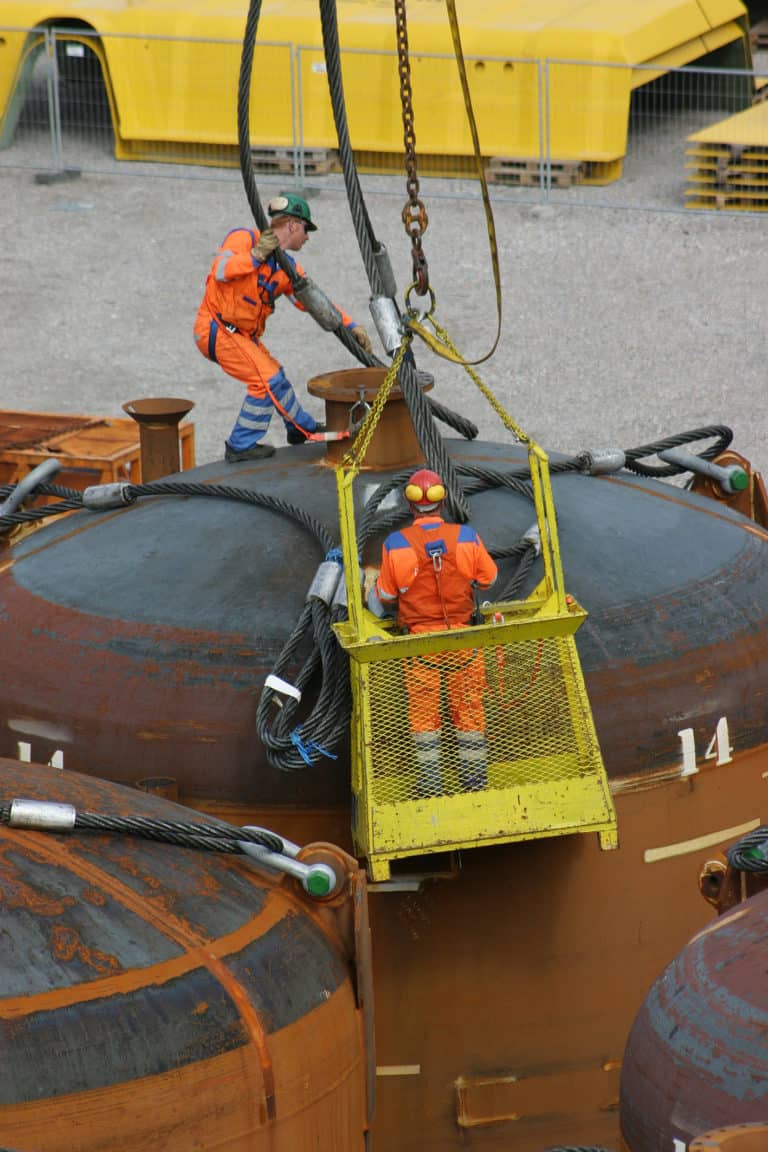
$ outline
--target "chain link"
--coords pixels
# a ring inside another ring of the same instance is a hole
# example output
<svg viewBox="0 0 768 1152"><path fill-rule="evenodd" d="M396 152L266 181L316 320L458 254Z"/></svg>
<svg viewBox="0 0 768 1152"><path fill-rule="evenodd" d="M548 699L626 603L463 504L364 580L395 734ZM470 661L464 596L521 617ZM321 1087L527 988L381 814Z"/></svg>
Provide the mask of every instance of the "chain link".
<svg viewBox="0 0 768 1152"><path fill-rule="evenodd" d="M428 216L424 203L419 197L420 186L417 174L417 162L409 60L405 0L394 0L396 23L399 79L404 136L407 201L401 213L406 233L410 238L412 247L413 277L418 295L425 295L429 289L429 275L427 259L422 246L422 237L428 226Z"/></svg>
<svg viewBox="0 0 768 1152"><path fill-rule="evenodd" d="M399 371L413 338L410 333L405 333L382 383L350 450L344 456L341 463L342 468L359 470L364 460L372 437L388 399L391 390L397 380Z"/></svg>

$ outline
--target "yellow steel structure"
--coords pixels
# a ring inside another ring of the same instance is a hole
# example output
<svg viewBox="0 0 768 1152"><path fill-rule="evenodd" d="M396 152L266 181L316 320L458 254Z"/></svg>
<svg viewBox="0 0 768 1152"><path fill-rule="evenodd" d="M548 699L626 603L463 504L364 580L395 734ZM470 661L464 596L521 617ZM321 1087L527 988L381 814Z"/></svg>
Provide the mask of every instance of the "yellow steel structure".
<svg viewBox="0 0 768 1152"><path fill-rule="evenodd" d="M380 409L375 404L359 435L358 455L348 455L337 471L341 532L349 612L348 621L335 627L339 640L349 655L353 698L352 747L353 835L358 853L366 858L370 877L377 881L389 879L391 861L422 854L573 833L598 832L603 848L617 847L616 819L573 636L587 614L564 590L547 456L539 446L526 438L537 522L541 536L544 577L529 599L483 606L483 624L447 631L396 636L362 604L352 487ZM442 704L440 784L424 796L409 718L408 676L421 661L437 671L444 682L471 664L485 682L484 705L487 758L483 781L468 780L446 701ZM397 360L387 379L395 379Z"/></svg>
<svg viewBox="0 0 768 1152"><path fill-rule="evenodd" d="M596 182L619 175L625 151L630 92L669 69L690 63L731 45L730 63L746 68L751 60L743 0L460 0L457 7L483 155L489 157L548 158L585 163L584 179ZM227 5L185 0L5 0L2 18L6 28L0 39L0 141L8 142L34 36L18 30L61 26L100 56L111 97L118 157L204 160L206 148L213 162L237 162L237 89L240 49L247 10L244 0ZM327 87L317 0L265 0L259 26L250 105L253 147L336 148L336 135ZM387 155L402 153L402 138L394 20L390 0L337 0L344 80L352 145L375 164L387 167ZM473 154L444 5L433 0L408 0L408 27L416 128L420 154L450 168L450 159Z"/></svg>

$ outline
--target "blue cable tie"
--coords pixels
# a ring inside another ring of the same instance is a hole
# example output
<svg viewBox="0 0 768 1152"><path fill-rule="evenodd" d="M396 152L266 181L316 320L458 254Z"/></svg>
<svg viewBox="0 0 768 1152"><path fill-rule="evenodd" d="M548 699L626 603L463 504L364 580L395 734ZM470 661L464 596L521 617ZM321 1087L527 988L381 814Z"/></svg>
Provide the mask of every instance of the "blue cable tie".
<svg viewBox="0 0 768 1152"><path fill-rule="evenodd" d="M327 552L325 558L326 561L334 561L340 564L343 564L343 553L341 547L334 547Z"/></svg>
<svg viewBox="0 0 768 1152"><path fill-rule="evenodd" d="M298 726L291 732L290 737L292 744L296 747L305 763L309 766L312 766L311 754L315 752L334 760L338 759L338 755L331 752L312 740L304 741L301 736L301 730Z"/></svg>

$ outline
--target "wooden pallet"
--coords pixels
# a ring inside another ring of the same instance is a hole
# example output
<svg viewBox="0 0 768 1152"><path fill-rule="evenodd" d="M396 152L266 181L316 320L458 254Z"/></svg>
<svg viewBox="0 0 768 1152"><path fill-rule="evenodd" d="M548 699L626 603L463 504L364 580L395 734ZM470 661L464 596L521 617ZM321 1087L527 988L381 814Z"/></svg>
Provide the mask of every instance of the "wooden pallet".
<svg viewBox="0 0 768 1152"><path fill-rule="evenodd" d="M768 212L768 193L764 193L765 199L746 197L722 191L714 192L709 196L703 195L695 190L686 191L686 208L700 210L705 209L727 211Z"/></svg>
<svg viewBox="0 0 768 1152"><path fill-rule="evenodd" d="M748 173L761 174L768 173L768 154L751 158L740 152L736 154L723 154L706 156L689 154L685 165L686 169L715 174L722 178L730 173Z"/></svg>
<svg viewBox="0 0 768 1152"><path fill-rule="evenodd" d="M700 164L740 164L744 163L755 164L768 164L768 147L759 145L723 144L706 147L691 147L686 150L686 163L695 161Z"/></svg>
<svg viewBox="0 0 768 1152"><path fill-rule="evenodd" d="M689 180L689 187L702 189L715 188L737 193L746 192L761 192L768 196L768 168L759 173L742 168L735 167L720 171L703 169L698 169L691 173Z"/></svg>
<svg viewBox="0 0 768 1152"><path fill-rule="evenodd" d="M551 161L547 164L542 164L539 160L527 158L492 157L487 164L486 175L488 182L513 186L538 187L548 183L555 187L569 187L578 182L585 172L585 164L578 161Z"/></svg>
<svg viewBox="0 0 768 1152"><path fill-rule="evenodd" d="M284 174L291 174L298 170L302 170L308 175L323 175L340 169L336 150L322 149L307 149L302 152L291 148L276 148L274 149L255 149L250 152L254 169L260 172Z"/></svg>
<svg viewBox="0 0 768 1152"><path fill-rule="evenodd" d="M762 103L743 110L689 136L686 143L686 168L689 173L685 195L687 207L739 211L768 211L768 103Z"/></svg>

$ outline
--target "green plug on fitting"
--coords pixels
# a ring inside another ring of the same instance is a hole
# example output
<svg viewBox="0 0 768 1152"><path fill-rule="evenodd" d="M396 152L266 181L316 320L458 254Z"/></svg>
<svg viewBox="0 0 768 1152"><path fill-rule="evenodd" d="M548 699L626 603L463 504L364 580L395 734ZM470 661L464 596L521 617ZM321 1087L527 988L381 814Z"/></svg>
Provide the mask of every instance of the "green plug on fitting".
<svg viewBox="0 0 768 1152"><path fill-rule="evenodd" d="M308 865L306 877L301 881L307 893L313 897L320 898L330 895L336 886L336 875L330 867L321 863Z"/></svg>
<svg viewBox="0 0 768 1152"><path fill-rule="evenodd" d="M739 465L718 465L686 451L680 448L671 448L658 452L659 459L676 466L684 471L689 471L716 481L725 493L732 494L743 491L747 488L749 481L748 475Z"/></svg>
<svg viewBox="0 0 768 1152"><path fill-rule="evenodd" d="M733 466L728 469L728 484L732 492L738 492L743 491L748 487L749 479L748 474L742 469L737 466Z"/></svg>

